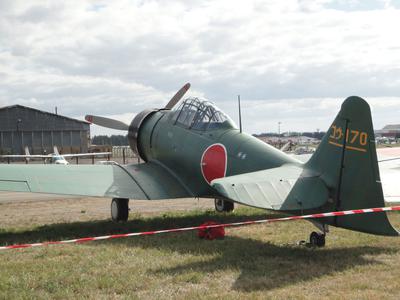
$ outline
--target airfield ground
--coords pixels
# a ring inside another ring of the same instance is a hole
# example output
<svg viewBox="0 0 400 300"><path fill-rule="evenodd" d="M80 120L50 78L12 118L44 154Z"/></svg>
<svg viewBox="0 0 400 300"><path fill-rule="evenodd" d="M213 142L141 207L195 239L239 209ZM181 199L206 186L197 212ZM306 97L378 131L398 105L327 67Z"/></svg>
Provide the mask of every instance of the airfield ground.
<svg viewBox="0 0 400 300"><path fill-rule="evenodd" d="M380 237L333 228L327 238L327 246L322 249L312 249L296 244L299 240L306 239L314 227L305 220L228 229L224 240L207 241L201 240L192 232L129 238L83 244L0 251L0 299L62 298L117 299L123 298L178 299L196 298L233 299L252 298L305 299L309 298L356 299L398 299L400 294L400 238ZM109 219L109 199L65 197L10 193L2 192L0 196L0 244L25 243L129 232L197 225L209 219L226 222L280 216L256 209L240 207L232 214L221 215L214 212L211 200L131 201L131 212L129 222L122 224L112 223ZM391 213L391 219L396 226L400 228L400 213Z"/></svg>

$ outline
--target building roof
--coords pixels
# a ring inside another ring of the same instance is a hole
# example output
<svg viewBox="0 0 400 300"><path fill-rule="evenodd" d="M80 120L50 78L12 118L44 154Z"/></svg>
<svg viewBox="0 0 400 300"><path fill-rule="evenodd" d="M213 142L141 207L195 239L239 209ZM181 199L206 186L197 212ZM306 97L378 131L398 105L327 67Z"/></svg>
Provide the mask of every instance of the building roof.
<svg viewBox="0 0 400 300"><path fill-rule="evenodd" d="M72 118L57 114L29 107L17 104L16 105L12 105L8 106L0 107L0 110L18 108L26 109L39 112L41 113L50 115L66 119L72 121L78 122L86 124L90 124L92 123L82 120L80 120Z"/></svg>
<svg viewBox="0 0 400 300"><path fill-rule="evenodd" d="M384 126L382 130L399 130L400 132L400 124L394 124L392 125L388 125Z"/></svg>

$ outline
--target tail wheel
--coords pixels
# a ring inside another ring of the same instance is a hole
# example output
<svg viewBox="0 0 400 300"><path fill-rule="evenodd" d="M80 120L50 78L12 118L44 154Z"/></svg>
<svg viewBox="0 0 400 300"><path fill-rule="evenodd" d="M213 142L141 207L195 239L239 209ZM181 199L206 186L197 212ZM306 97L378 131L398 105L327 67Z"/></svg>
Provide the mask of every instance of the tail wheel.
<svg viewBox="0 0 400 300"><path fill-rule="evenodd" d="M232 212L234 209L234 203L226 200L216 198L215 201L215 208L217 212Z"/></svg>
<svg viewBox="0 0 400 300"><path fill-rule="evenodd" d="M111 217L113 221L118 222L122 221L124 222L128 220L129 212L129 199L121 198L113 198L111 204Z"/></svg>

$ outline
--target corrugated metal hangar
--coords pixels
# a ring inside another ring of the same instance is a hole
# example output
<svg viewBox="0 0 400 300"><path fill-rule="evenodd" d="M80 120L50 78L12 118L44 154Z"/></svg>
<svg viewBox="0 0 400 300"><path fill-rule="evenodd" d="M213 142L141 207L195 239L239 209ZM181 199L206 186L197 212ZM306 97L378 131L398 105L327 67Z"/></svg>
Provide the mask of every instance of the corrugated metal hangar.
<svg viewBox="0 0 400 300"><path fill-rule="evenodd" d="M72 153L87 152L90 135L90 125L87 121L82 121L20 105L13 105L0 108L0 153L5 154L25 154L24 148L27 146L32 154L53 153L53 146L57 146L61 153Z"/></svg>

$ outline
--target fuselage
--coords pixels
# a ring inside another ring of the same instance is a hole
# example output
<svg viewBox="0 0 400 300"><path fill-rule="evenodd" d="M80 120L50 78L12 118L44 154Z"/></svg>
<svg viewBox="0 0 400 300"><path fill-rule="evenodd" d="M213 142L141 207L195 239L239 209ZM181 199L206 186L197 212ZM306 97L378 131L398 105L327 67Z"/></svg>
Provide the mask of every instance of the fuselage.
<svg viewBox="0 0 400 300"><path fill-rule="evenodd" d="M49 160L51 164L52 164L68 165L69 164L67 160L66 160L64 156L57 154L52 154Z"/></svg>
<svg viewBox="0 0 400 300"><path fill-rule="evenodd" d="M196 116L192 117L190 122L183 122L181 108L176 110L161 110L154 113L146 119L141 126L138 138L138 147L143 159L147 161L156 163L167 169L174 176L178 177L185 186L196 196L209 197L216 196L216 191L212 189L209 183L212 179L273 168L288 164L302 164L299 161L252 136L239 131L230 119L220 118L222 122L205 125L196 121Z"/></svg>

